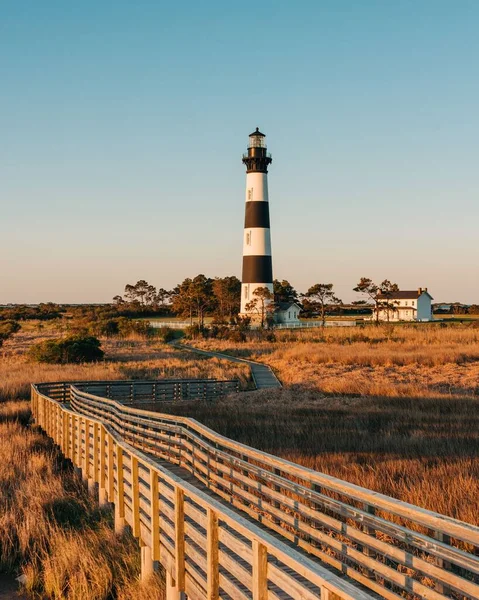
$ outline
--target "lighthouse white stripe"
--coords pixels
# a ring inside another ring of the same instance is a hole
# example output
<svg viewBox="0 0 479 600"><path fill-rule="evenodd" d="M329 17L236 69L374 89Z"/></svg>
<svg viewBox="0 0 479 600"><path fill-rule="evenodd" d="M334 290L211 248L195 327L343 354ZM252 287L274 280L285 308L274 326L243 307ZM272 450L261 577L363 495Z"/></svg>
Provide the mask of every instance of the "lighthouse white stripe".
<svg viewBox="0 0 479 600"><path fill-rule="evenodd" d="M270 229L264 228L249 228L244 230L243 256L256 255L271 255L271 246Z"/></svg>
<svg viewBox="0 0 479 600"><path fill-rule="evenodd" d="M268 182L266 173L252 172L247 174L246 179L246 194L245 201L268 201Z"/></svg>
<svg viewBox="0 0 479 600"><path fill-rule="evenodd" d="M249 302L255 298L253 294L255 289L262 287L266 287L273 293L273 283L246 283L242 284L241 303L241 314L248 314L245 307Z"/></svg>

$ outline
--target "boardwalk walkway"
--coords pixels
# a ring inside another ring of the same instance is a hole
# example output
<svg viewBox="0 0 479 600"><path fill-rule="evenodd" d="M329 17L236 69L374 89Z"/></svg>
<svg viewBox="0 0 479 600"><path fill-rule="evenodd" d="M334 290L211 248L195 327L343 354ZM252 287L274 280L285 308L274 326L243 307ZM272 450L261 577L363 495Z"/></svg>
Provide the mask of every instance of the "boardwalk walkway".
<svg viewBox="0 0 479 600"><path fill-rule="evenodd" d="M178 349L205 355L210 357L214 357L234 362L247 364L250 368L253 380L257 389L281 388L283 386L270 367L266 365L253 361L240 358L223 353L203 350L178 342L173 342L169 344Z"/></svg>

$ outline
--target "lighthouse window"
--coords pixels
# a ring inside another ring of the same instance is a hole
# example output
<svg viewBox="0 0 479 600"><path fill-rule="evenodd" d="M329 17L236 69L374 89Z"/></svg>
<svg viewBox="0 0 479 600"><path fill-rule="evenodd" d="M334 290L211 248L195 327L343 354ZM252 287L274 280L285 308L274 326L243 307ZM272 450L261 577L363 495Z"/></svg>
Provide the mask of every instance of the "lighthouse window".
<svg viewBox="0 0 479 600"><path fill-rule="evenodd" d="M246 237L246 243L247 245L251 245L251 232L247 232Z"/></svg>
<svg viewBox="0 0 479 600"><path fill-rule="evenodd" d="M248 191L248 200L253 200L253 188L249 188Z"/></svg>
<svg viewBox="0 0 479 600"><path fill-rule="evenodd" d="M245 287L245 299L248 299L248 295L249 289L248 291L249 286L247 284Z"/></svg>

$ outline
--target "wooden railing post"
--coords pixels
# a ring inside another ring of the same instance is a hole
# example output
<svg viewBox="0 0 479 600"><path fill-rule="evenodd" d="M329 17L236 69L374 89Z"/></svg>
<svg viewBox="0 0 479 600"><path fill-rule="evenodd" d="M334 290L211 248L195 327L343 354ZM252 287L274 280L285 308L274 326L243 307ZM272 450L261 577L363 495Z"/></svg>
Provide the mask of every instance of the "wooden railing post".
<svg viewBox="0 0 479 600"><path fill-rule="evenodd" d="M435 589L438 593L446 595L451 595L451 589L438 580L435 584ZM446 535L439 531L433 531L433 537L437 540L446 544L450 544L450 536ZM440 558L436 558L436 563L438 567L446 571L451 570L451 564L448 562Z"/></svg>
<svg viewBox="0 0 479 600"><path fill-rule="evenodd" d="M253 554L252 577L252 592L253 600L267 600L268 592L268 588L267 584L268 578L267 567L268 561L267 548L257 540L254 538L252 546Z"/></svg>
<svg viewBox="0 0 479 600"><path fill-rule="evenodd" d="M152 557L154 561L160 561L160 513L158 487L158 473L152 468L150 468L150 508L151 530L151 541Z"/></svg>
<svg viewBox="0 0 479 600"><path fill-rule="evenodd" d="M103 507L107 505L106 482L106 461L105 434L105 429L102 424L99 428L100 443L99 452L99 471L98 475L99 497L99 505Z"/></svg>
<svg viewBox="0 0 479 600"><path fill-rule="evenodd" d="M138 460L135 455L130 453L131 469L131 478L130 485L131 483L132 505L131 507L132 511L132 530L133 536L139 538L140 536L140 515L139 498L140 500L139 487Z"/></svg>
<svg viewBox="0 0 479 600"><path fill-rule="evenodd" d="M123 534L125 527L125 515L124 492L123 454L123 450L118 444L116 448L117 482L117 493L115 505L115 533L119 535Z"/></svg>
<svg viewBox="0 0 479 600"><path fill-rule="evenodd" d="M115 500L114 495L114 488L115 490L114 481L114 441L112 436L108 435L107 445L108 445L108 462L107 466L108 470L108 501L114 503Z"/></svg>
<svg viewBox="0 0 479 600"><path fill-rule="evenodd" d="M218 520L217 516L211 508L207 508L207 568L206 572L207 576L207 600L218 600L219 596L219 568L218 557L219 553Z"/></svg>
<svg viewBox="0 0 479 600"><path fill-rule="evenodd" d="M154 564L152 556L152 551L150 547L144 544L140 543L141 561L141 581L146 582L153 575L154 571Z"/></svg>
<svg viewBox="0 0 479 600"><path fill-rule="evenodd" d="M173 577L167 569L166 574L166 600L185 600L186 596L184 592L180 591L179 590Z"/></svg>
<svg viewBox="0 0 479 600"><path fill-rule="evenodd" d="M179 592L184 592L185 588L185 545L184 522L184 493L182 489L178 487L175 487L175 548L176 586Z"/></svg>

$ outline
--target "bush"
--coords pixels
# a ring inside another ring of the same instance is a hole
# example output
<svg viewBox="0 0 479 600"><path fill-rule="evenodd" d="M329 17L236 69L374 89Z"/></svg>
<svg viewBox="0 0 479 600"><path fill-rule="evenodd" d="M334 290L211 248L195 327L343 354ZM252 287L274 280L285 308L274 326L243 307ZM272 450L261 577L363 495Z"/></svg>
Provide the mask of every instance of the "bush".
<svg viewBox="0 0 479 600"><path fill-rule="evenodd" d="M6 320L0 322L0 347L2 346L3 342L13 335L13 334L18 332L21 328L20 324L13 320Z"/></svg>
<svg viewBox="0 0 479 600"><path fill-rule="evenodd" d="M163 327L156 330L156 337L160 339L162 341L166 343L171 341L177 338L179 333L179 331L168 327Z"/></svg>
<svg viewBox="0 0 479 600"><path fill-rule="evenodd" d="M145 320L134 320L124 317L120 317L118 320L118 332L120 336L125 337L131 334L138 334L146 337L150 335L153 329L150 326L149 321Z"/></svg>
<svg viewBox="0 0 479 600"><path fill-rule="evenodd" d="M72 336L62 339L47 340L34 345L29 349L29 357L38 362L53 364L82 363L95 362L103 359L104 353L100 347L100 341L96 338L92 336Z"/></svg>

